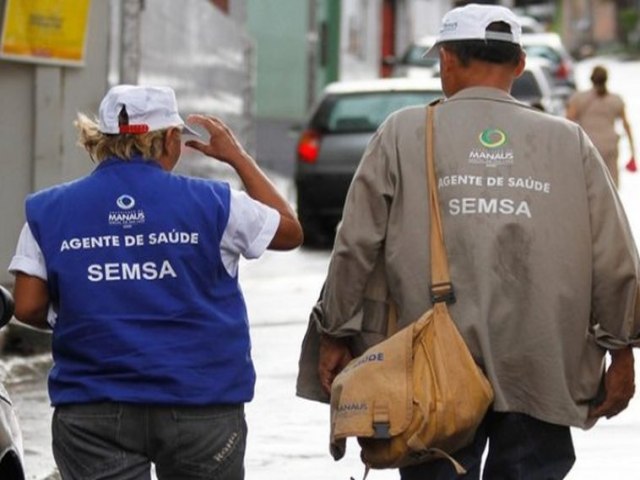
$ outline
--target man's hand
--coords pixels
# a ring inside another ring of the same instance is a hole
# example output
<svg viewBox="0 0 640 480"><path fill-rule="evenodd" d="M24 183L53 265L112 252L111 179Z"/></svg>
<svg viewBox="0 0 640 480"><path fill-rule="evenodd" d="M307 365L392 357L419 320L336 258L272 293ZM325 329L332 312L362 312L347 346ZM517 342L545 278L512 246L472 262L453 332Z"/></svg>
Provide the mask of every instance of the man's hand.
<svg viewBox="0 0 640 480"><path fill-rule="evenodd" d="M605 375L605 396L604 400L601 404L591 407L589 415L592 418L602 417L611 418L626 409L635 392L634 356L631 347L627 347L616 351L611 351L611 363Z"/></svg>
<svg viewBox="0 0 640 480"><path fill-rule="evenodd" d="M210 137L208 143L195 140L190 140L185 143L187 146L195 149L210 157L215 158L226 163L232 164L240 159L252 160L226 124L216 117L195 114L189 116L187 121L202 127L207 131Z"/></svg>
<svg viewBox="0 0 640 480"><path fill-rule="evenodd" d="M240 178L248 195L252 198L277 210L280 215L280 221L276 232L270 243L268 248L274 250L289 250L300 246L303 241L303 231L296 214L286 199L258 166L254 159L247 153L229 128L219 119L211 116L199 115L190 115L187 120L206 129L210 136L208 143L195 140L186 141L186 145L229 165L234 169Z"/></svg>
<svg viewBox="0 0 640 480"><path fill-rule="evenodd" d="M320 342L318 370L318 375L323 389L329 396L331 392L331 385L338 374L349 362L353 357L349 349L347 344L343 339L322 335Z"/></svg>

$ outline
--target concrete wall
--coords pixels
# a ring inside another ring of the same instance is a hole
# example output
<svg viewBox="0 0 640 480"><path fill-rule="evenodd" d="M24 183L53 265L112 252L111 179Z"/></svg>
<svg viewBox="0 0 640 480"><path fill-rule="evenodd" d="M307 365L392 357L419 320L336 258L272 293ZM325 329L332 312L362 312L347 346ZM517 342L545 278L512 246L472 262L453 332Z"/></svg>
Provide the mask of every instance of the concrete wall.
<svg viewBox="0 0 640 480"><path fill-rule="evenodd" d="M382 4L381 0L351 0L342 3L341 21L340 58L340 65L339 72L340 80L349 80L378 78L380 73L382 15L381 10Z"/></svg>
<svg viewBox="0 0 640 480"><path fill-rule="evenodd" d="M290 175L293 167L296 139L288 134L290 127L307 116L310 100L313 96L314 82L311 71L314 66L310 61L309 52L309 44L310 16L318 10L313 2L308 0L247 0L247 25L255 46L256 86L255 91L257 160L261 166L286 175Z"/></svg>
<svg viewBox="0 0 640 480"><path fill-rule="evenodd" d="M428 35L437 35L443 15L452 8L452 2L449 0L414 0L410 2L407 22L411 29L411 40L417 40ZM397 29L402 30L401 25Z"/></svg>
<svg viewBox="0 0 640 480"><path fill-rule="evenodd" d="M139 84L159 84L171 86L175 91L181 114L186 117L189 113L203 113L217 116L227 123L249 153L255 153L255 113L254 109L255 71L254 45L240 17L244 14L244 0L229 2L230 10L236 12L237 18L230 16L207 2L200 0L155 0L146 2L141 15L140 40L140 61ZM228 175L230 168L190 149L184 149L177 171L194 176L221 178Z"/></svg>
<svg viewBox="0 0 640 480"><path fill-rule="evenodd" d="M23 203L26 195L36 190L83 175L92 168L91 162L82 150L75 146L76 136L72 123L78 111L95 112L107 86L109 21L109 2L102 0L94 0L91 5L85 65L81 67L64 67L0 60L0 93L2 105L0 109L0 144L2 148L0 163L0 282L6 284L13 280L6 270L14 251L17 239L24 220ZM4 12L4 1L0 0L0 12Z"/></svg>
<svg viewBox="0 0 640 480"><path fill-rule="evenodd" d="M256 45L257 78L256 91L256 113L259 118L264 117L285 119L298 118L306 114L308 72L306 39L308 30L308 2L299 0L248 0L248 26Z"/></svg>
<svg viewBox="0 0 640 480"><path fill-rule="evenodd" d="M33 144L30 140L33 134L33 121L34 89L33 68L24 64L4 62L0 60L0 91L3 106L0 110L0 143L2 150L0 161L0 279L4 284L8 278L6 268L13 252L20 228L24 220L23 213L24 194L32 189L33 179Z"/></svg>

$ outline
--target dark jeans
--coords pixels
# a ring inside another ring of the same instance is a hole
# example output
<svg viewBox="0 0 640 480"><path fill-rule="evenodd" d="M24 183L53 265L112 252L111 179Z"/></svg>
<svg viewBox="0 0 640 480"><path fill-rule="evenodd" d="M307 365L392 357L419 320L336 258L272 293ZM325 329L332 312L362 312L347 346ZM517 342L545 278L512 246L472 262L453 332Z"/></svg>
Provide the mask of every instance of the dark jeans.
<svg viewBox="0 0 640 480"><path fill-rule="evenodd" d="M247 430L243 405L194 407L176 407L150 406L114 403L58 406L55 410L52 422L53 446L54 457L63 480L150 480L150 465L154 462L158 480L242 480L244 476L244 459Z"/></svg>
<svg viewBox="0 0 640 480"><path fill-rule="evenodd" d="M569 427L556 425L544 422L523 414L490 412L483 421L471 445L455 453L453 457L467 469L467 475L458 476L449 461L441 460L400 469L401 480L495 480L559 480L565 478L576 460ZM483 469L480 463L488 440L489 445L486 460Z"/></svg>

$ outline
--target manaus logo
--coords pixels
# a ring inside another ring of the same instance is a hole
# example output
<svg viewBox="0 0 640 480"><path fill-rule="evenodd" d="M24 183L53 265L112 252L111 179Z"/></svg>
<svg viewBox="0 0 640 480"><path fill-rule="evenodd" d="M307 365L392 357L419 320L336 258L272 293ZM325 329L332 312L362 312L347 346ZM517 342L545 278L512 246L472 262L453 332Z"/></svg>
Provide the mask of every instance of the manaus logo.
<svg viewBox="0 0 640 480"><path fill-rule="evenodd" d="M484 147L491 149L499 148L505 145L507 141L507 135L502 130L495 128L487 129L480 133L479 140Z"/></svg>
<svg viewBox="0 0 640 480"><path fill-rule="evenodd" d="M117 198L116 203L118 207L122 210L128 210L132 209L135 205L135 200L132 196L125 194Z"/></svg>

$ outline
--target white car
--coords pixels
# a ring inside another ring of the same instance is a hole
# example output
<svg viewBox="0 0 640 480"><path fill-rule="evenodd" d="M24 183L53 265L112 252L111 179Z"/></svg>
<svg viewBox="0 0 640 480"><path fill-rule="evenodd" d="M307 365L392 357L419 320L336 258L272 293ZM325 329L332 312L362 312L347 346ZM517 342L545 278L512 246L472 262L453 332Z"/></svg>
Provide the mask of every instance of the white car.
<svg viewBox="0 0 640 480"><path fill-rule="evenodd" d="M553 77L553 65L549 62L543 59L532 57L527 57L523 73L514 81L511 91L512 96L521 101L548 113L559 116L564 116L565 110L565 100L570 91L556 86Z"/></svg>
<svg viewBox="0 0 640 480"><path fill-rule="evenodd" d="M12 404L7 392L2 384L0 384L0 479L5 480L25 480L25 477L22 462L23 454L21 433L15 413L12 408ZM0 328L7 324L12 317L14 309L12 296L4 287L0 286Z"/></svg>
<svg viewBox="0 0 640 480"><path fill-rule="evenodd" d="M551 63L553 76L554 80L557 85L575 88L575 77L574 60L564 46L560 36L555 33L548 32L542 33L522 34L522 40L523 46L528 58L534 57L543 58Z"/></svg>
<svg viewBox="0 0 640 480"><path fill-rule="evenodd" d="M575 89L575 83L574 60L564 46L560 36L556 33L540 31L540 25L536 26L532 23L523 30L522 41L524 49L528 57L543 58L551 63L552 76L556 85ZM435 36L427 35L412 43L399 58L392 61L393 65L392 75L396 77L421 78L439 76L439 58L424 58L424 53L433 46L436 40Z"/></svg>
<svg viewBox="0 0 640 480"><path fill-rule="evenodd" d="M547 57L558 58L550 52L552 46L554 51L560 48L555 34L529 34L523 35L531 44L534 52L546 53L546 56L527 55L525 71L514 83L512 90L512 95L522 101L554 115L564 115L566 98L575 90L569 85L564 85L556 80L557 64ZM425 36L410 46L399 61L395 63L393 73L394 77L403 77L413 79L439 77L439 63L437 58L424 58L424 53L437 41L435 36ZM549 47L537 47L548 43Z"/></svg>

